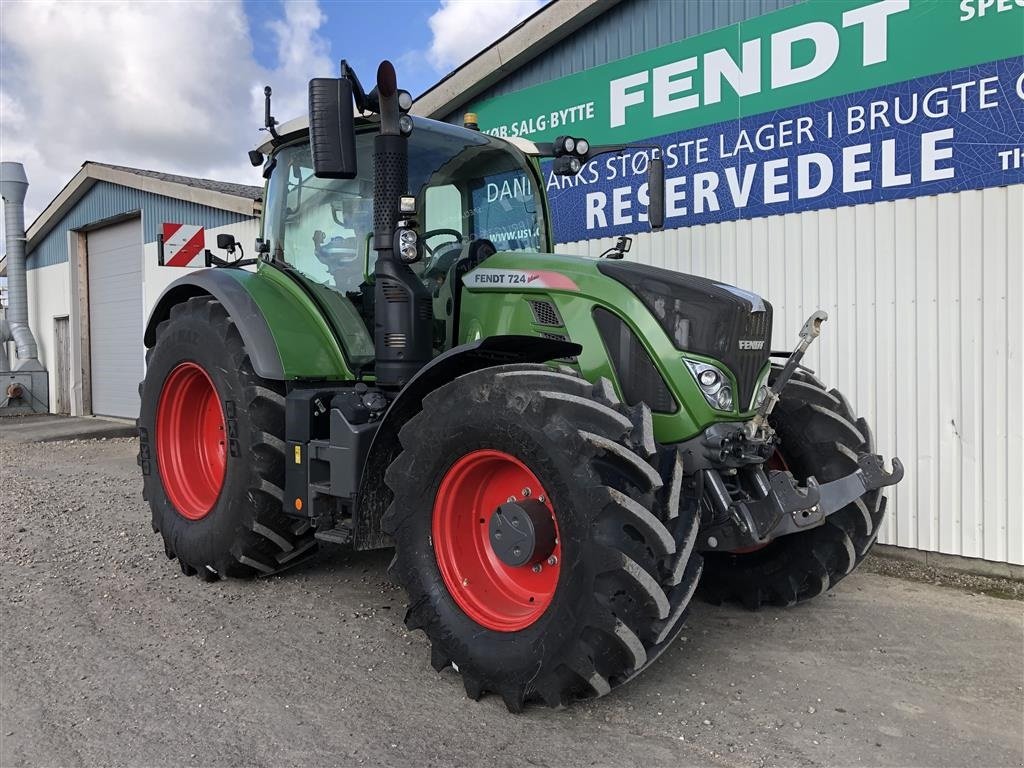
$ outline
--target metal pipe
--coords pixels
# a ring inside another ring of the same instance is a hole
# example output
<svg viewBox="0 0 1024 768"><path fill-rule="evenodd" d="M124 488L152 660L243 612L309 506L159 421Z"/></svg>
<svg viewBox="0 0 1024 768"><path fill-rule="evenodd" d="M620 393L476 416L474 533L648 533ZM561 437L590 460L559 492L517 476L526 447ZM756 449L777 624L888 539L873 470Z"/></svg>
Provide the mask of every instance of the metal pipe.
<svg viewBox="0 0 1024 768"><path fill-rule="evenodd" d="M5 373L10 371L10 363L8 353L7 342L11 340L10 329L6 317L6 310L0 306L0 373Z"/></svg>
<svg viewBox="0 0 1024 768"><path fill-rule="evenodd" d="M4 227L8 267L8 303L7 321L10 333L16 345L16 358L24 362L38 361L38 347L29 326L28 317L26 266L26 237L23 205L28 185L28 181L22 163L3 161L0 165L0 195L4 202Z"/></svg>

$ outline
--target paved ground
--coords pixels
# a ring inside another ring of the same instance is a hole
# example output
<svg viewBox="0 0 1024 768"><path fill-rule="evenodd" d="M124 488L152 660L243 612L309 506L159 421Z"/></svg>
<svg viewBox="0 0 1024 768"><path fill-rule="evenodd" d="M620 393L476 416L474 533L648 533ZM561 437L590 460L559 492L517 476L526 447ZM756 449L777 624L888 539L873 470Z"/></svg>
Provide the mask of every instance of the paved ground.
<svg viewBox="0 0 1024 768"><path fill-rule="evenodd" d="M133 439L19 445L0 420L0 651L0 765L392 765L837 766L1020 766L1023 761L1024 612L1020 602L867 572L857 572L830 595L797 610L756 612L697 605L683 638L644 676L607 698L556 712L539 708L511 717L496 697L475 703L465 699L455 673L434 674L423 635L404 631L402 596L386 579L387 554L351 555L332 550L285 576L255 582L206 584L181 576L150 530L135 471Z"/></svg>
<svg viewBox="0 0 1024 768"><path fill-rule="evenodd" d="M133 436L137 433L134 423L124 419L111 419L100 417L72 417L49 414L33 414L19 417L0 417L0 434L4 442L47 442L77 439L98 439Z"/></svg>

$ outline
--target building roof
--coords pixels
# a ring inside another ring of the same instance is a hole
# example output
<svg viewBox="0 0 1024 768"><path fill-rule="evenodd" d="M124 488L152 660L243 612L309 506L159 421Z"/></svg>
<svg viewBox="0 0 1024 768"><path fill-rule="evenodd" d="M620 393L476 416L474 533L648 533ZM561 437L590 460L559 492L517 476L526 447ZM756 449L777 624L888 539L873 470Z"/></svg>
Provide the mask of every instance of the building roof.
<svg viewBox="0 0 1024 768"><path fill-rule="evenodd" d="M213 191L251 200L261 200L263 195L263 187L240 184L209 179L171 174L162 172L101 163L86 160L87 164L116 170L205 190Z"/></svg>
<svg viewBox="0 0 1024 768"><path fill-rule="evenodd" d="M616 5L621 0L552 0L505 35L444 77L417 98L412 109L413 114L436 119L442 119L521 67L575 32L586 24Z"/></svg>
<svg viewBox="0 0 1024 768"><path fill-rule="evenodd" d="M263 190L258 187L94 162L87 160L76 174L27 229L26 249L30 252L43 237L61 221L96 183L105 182L249 216L259 216Z"/></svg>

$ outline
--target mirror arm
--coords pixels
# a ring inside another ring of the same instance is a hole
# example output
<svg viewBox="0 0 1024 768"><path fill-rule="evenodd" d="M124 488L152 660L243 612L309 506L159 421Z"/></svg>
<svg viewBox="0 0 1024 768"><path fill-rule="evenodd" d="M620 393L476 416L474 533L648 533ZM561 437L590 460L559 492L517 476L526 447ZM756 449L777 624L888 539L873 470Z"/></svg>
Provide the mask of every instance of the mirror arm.
<svg viewBox="0 0 1024 768"><path fill-rule="evenodd" d="M344 58L340 62L340 77L348 80L351 84L355 106L360 113L367 111L376 111L375 105L365 91L354 70Z"/></svg>
<svg viewBox="0 0 1024 768"><path fill-rule="evenodd" d="M277 120L271 115L271 102L272 88L268 84L264 89L265 103L265 127L269 132L272 138L273 143L278 143L281 139L276 129Z"/></svg>

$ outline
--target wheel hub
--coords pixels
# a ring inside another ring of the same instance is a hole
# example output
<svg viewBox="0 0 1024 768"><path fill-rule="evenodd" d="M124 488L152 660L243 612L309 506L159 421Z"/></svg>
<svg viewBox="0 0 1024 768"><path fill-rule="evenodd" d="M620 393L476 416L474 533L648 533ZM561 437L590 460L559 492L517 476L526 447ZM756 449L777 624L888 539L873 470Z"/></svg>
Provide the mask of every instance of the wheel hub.
<svg viewBox="0 0 1024 768"><path fill-rule="evenodd" d="M450 595L467 617L487 629L504 632L517 632L536 622L552 602L559 578L561 555L557 521L551 501L537 477L521 460L503 451L484 449L470 452L454 462L443 477L434 500L432 523L433 546L439 572Z"/></svg>
<svg viewBox="0 0 1024 768"><path fill-rule="evenodd" d="M507 502L498 507L490 517L489 538L491 547L502 562L511 567L520 567L536 565L548 559L555 547L557 534L552 514L545 504L535 499L517 502Z"/></svg>

